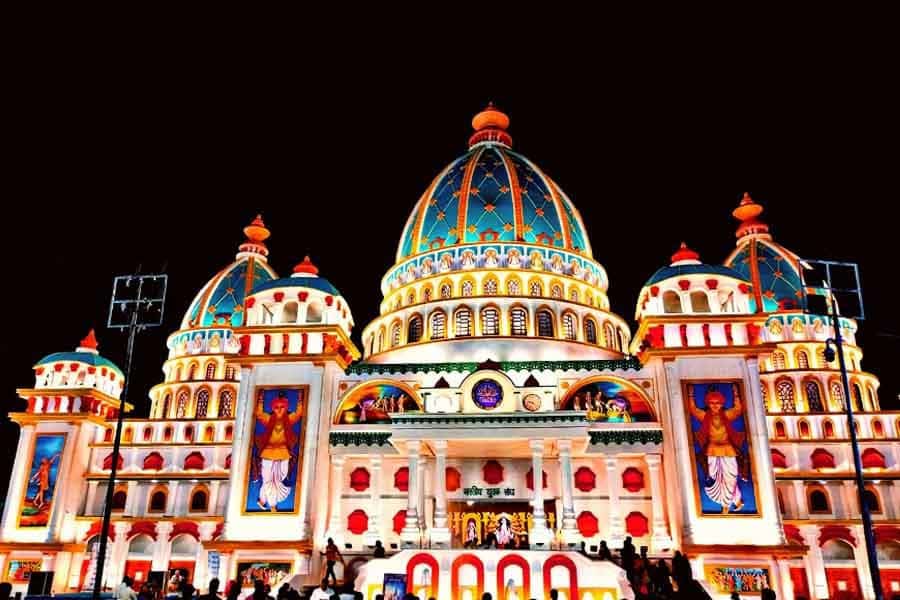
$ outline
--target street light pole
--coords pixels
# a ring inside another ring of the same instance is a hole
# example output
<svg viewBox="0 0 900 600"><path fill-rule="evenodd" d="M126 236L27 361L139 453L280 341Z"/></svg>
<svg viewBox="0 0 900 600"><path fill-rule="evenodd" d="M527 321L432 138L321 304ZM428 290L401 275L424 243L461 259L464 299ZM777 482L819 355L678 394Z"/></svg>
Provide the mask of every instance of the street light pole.
<svg viewBox="0 0 900 600"><path fill-rule="evenodd" d="M107 483L99 544L96 558L92 596L93 600L99 600L102 589L114 491L119 459L124 416L133 362L133 353L136 334L142 329L159 326L162 322L167 284L167 276L162 274L146 275L137 274L115 277L107 326L116 329L128 329L128 340L126 350L125 378L116 417L116 423L109 477ZM117 309L128 316L127 322L116 322ZM137 284L133 292L131 288L132 284ZM145 283L150 290L145 289Z"/></svg>

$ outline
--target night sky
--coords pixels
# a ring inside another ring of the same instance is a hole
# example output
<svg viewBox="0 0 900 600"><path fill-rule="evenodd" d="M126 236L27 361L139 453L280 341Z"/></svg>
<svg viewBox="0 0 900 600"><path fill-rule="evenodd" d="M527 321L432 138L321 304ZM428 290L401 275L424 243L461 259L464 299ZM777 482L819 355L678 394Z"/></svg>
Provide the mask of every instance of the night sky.
<svg viewBox="0 0 900 600"><path fill-rule="evenodd" d="M194 294L218 270L232 261L246 224L259 212L272 232L270 262L283 276L307 253L348 300L357 324L354 339L378 310L380 278L392 264L402 228L415 202L440 169L465 151L472 116L491 99L510 116L514 147L552 176L581 211L598 261L609 271L611 309L631 322L641 284L685 241L707 262L721 262L734 246L735 223L730 214L745 190L763 205L775 239L802 256L859 262L869 319L860 326L865 368L880 376L882 407L898 408L900 335L894 291L897 229L888 209L897 202L898 96L886 66L875 60L812 60L806 55L769 61L728 62L710 48L707 62L696 63L658 56L639 65L598 58L590 65L496 77L481 76L501 63L414 70L360 55L351 65L264 64L242 59L141 57L125 69L55 58L46 70L30 69L15 88L5 130L6 160L4 306L8 327L0 343L5 410L21 410L14 388L33 385L32 364L50 352L73 350L90 327L96 328L101 352L124 367L125 334L104 329L112 277L141 267L145 272L164 269L171 278L165 326L139 336L129 400L145 415L148 387L160 381L165 336L176 329ZM3 421L3 478L15 449L16 426Z"/></svg>

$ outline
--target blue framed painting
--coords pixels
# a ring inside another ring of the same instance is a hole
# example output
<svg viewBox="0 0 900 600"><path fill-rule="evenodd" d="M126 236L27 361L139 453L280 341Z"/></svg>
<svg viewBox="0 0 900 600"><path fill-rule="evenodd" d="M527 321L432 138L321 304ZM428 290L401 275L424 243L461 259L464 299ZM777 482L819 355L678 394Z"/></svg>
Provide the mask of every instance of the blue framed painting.
<svg viewBox="0 0 900 600"><path fill-rule="evenodd" d="M746 415L747 407L742 394L741 381L722 380L718 381L683 381L686 411L689 421L689 430L694 469L695 494L699 502L700 513L704 515L759 515L758 498L752 462L752 455Z"/></svg>
<svg viewBox="0 0 900 600"><path fill-rule="evenodd" d="M64 432L54 434L40 434L35 437L34 447L24 496L22 500L19 518L19 527L47 527L52 509L58 480L61 457L65 446L66 436Z"/></svg>
<svg viewBox="0 0 900 600"><path fill-rule="evenodd" d="M257 387L254 392L255 396L249 453L249 461L244 510L244 514L280 514L296 512L300 493L298 488L301 472L307 388L303 387Z"/></svg>

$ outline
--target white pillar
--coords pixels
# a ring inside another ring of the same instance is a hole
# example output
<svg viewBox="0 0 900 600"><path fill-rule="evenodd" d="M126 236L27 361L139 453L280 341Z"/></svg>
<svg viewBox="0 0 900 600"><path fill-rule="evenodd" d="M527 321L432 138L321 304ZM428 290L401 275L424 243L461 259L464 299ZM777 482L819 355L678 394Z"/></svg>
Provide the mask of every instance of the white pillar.
<svg viewBox="0 0 900 600"><path fill-rule="evenodd" d="M619 490L618 461L617 457L608 455L605 459L608 493L608 528L607 539L609 548L617 549L622 548L625 538L624 521L622 517L619 505Z"/></svg>
<svg viewBox="0 0 900 600"><path fill-rule="evenodd" d="M30 457L26 455L30 452L36 426L30 424L21 426L14 464L14 469L10 480L3 512L3 539L10 539L18 521L18 516L21 510L21 502L23 495L23 489L26 484L25 479L27 475L26 470L30 468Z"/></svg>
<svg viewBox="0 0 900 600"><path fill-rule="evenodd" d="M404 548L418 547L420 540L420 534L418 512L419 483L418 479L419 469L419 457L421 442L417 440L410 440L406 443L408 458L408 497L405 524L401 532L401 538Z"/></svg>
<svg viewBox="0 0 900 600"><path fill-rule="evenodd" d="M529 542L532 548L539 548L548 549L553 536L552 532L547 527L544 506L543 486L542 484L544 439L530 439L529 444L532 453L533 493L533 511L532 528L529 534Z"/></svg>
<svg viewBox="0 0 900 600"><path fill-rule="evenodd" d="M378 454L374 454L370 456L370 464L371 478L370 482L371 496L371 508L368 521L368 527L364 537L364 542L367 546L374 547L376 541L381 540L380 526L382 506L381 498L382 460L382 456Z"/></svg>
<svg viewBox="0 0 900 600"><path fill-rule="evenodd" d="M96 480L92 480L88 482L87 492L84 509L84 514L87 516L92 516L97 514L96 505L96 498L99 482Z"/></svg>
<svg viewBox="0 0 900 600"><path fill-rule="evenodd" d="M562 509L562 530L563 542L568 545L578 543L581 539L576 523L574 505L574 479L572 470L571 455L572 443L570 439L562 439L558 441L559 463L559 469L561 481ZM542 475L534 475L533 479L535 486L542 486Z"/></svg>
<svg viewBox="0 0 900 600"><path fill-rule="evenodd" d="M829 598L828 585L824 565L824 561L818 541L818 528L811 527L802 532L806 543L810 550L808 554L809 562L809 575L813 585L811 592L814 597L818 599L825 599Z"/></svg>
<svg viewBox="0 0 900 600"><path fill-rule="evenodd" d="M865 538L862 526L852 526L852 531L857 543L853 550L862 596L866 600L874 600L875 596L870 568L869 568Z"/></svg>
<svg viewBox="0 0 900 600"><path fill-rule="evenodd" d="M171 544L169 537L174 527L173 522L161 522L157 524L157 541L154 547L152 565L154 570L166 570L170 561L171 555Z"/></svg>
<svg viewBox="0 0 900 600"><path fill-rule="evenodd" d="M420 532L424 533L427 525L425 521L426 516L425 505L425 488L426 490L425 473L426 459L420 456L418 464L417 482L418 486L417 493L417 513L419 521L419 526Z"/></svg>
<svg viewBox="0 0 900 600"><path fill-rule="evenodd" d="M652 515L651 544L654 552L671 549L673 543L667 528L664 507L664 491L661 476L661 456L657 454L646 454L645 458L650 478L651 489Z"/></svg>
<svg viewBox="0 0 900 600"><path fill-rule="evenodd" d="M793 584L790 573L790 565L786 559L776 560L779 573L779 578L780 580L777 586L770 582L771 588L781 590L777 597L784 598L794 598L794 591Z"/></svg>
<svg viewBox="0 0 900 600"><path fill-rule="evenodd" d="M435 454L435 468L433 481L435 501L434 518L433 526L430 532L430 539L433 547L449 547L451 540L451 534L447 524L446 473L446 464L447 444L446 440L438 440L433 442ZM437 578L437 573L432 575Z"/></svg>
<svg viewBox="0 0 900 600"><path fill-rule="evenodd" d="M178 492L182 482L177 480L175 480L170 482L169 487L169 493L167 499L166 515L171 516L176 516L181 512L177 504L178 500Z"/></svg>
<svg viewBox="0 0 900 600"><path fill-rule="evenodd" d="M218 514L218 510L217 507L221 490L221 486L222 482L218 480L210 482L209 487L208 512L212 514Z"/></svg>
<svg viewBox="0 0 900 600"><path fill-rule="evenodd" d="M801 480L794 480L792 483L794 491L794 496L797 503L797 519L808 519L809 517L807 497L806 496L805 482Z"/></svg>
<svg viewBox="0 0 900 600"><path fill-rule="evenodd" d="M126 504L124 508L124 516L129 517L136 515L136 507L138 504L138 482L135 480L129 480L127 483L126 500Z"/></svg>
<svg viewBox="0 0 900 600"><path fill-rule="evenodd" d="M345 457L340 455L331 454L331 512L327 537L332 538L340 547L340 543L343 538L342 511L343 473L343 469L345 462Z"/></svg>

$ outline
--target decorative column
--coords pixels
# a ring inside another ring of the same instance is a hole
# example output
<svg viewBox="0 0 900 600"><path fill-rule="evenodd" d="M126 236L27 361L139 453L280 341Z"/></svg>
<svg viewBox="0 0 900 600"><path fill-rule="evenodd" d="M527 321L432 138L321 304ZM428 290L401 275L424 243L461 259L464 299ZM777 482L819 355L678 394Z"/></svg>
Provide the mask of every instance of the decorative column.
<svg viewBox="0 0 900 600"><path fill-rule="evenodd" d="M374 454L370 456L370 464L371 478L370 482L371 496L371 509L369 513L368 524L368 528L364 535L364 542L368 547L375 547L375 542L381 539L380 526L380 521L382 506L381 502L382 456L378 454Z"/></svg>
<svg viewBox="0 0 900 600"><path fill-rule="evenodd" d="M93 516L98 512L95 508L96 502L96 498L99 482L96 480L92 480L88 482L86 498L83 513L87 516Z"/></svg>
<svg viewBox="0 0 900 600"><path fill-rule="evenodd" d="M217 506L221 489L221 481L217 480L209 483L208 512L212 514L218 514Z"/></svg>
<svg viewBox="0 0 900 600"><path fill-rule="evenodd" d="M559 457L559 469L561 481L562 507L562 530L563 542L572 547L580 541L581 537L576 524L574 505L574 478L572 470L571 457L572 440L568 439L562 439L557 442ZM542 486L542 475L535 471L533 475L534 487Z"/></svg>
<svg viewBox="0 0 900 600"><path fill-rule="evenodd" d="M449 548L451 540L451 534L448 527L446 489L446 464L447 440L437 440L432 443L435 453L435 468L433 481L434 488L435 504L433 526L430 532L430 539L433 547L444 548ZM432 576L437 577L438 573Z"/></svg>
<svg viewBox="0 0 900 600"><path fill-rule="evenodd" d="M617 457L613 456L606 456L605 463L607 476L608 496L609 497L608 504L608 530L607 539L609 548L618 549L622 548L625 539L624 522L620 511L619 504L618 463Z"/></svg>
<svg viewBox="0 0 900 600"><path fill-rule="evenodd" d="M31 461L27 454L31 448L36 426L29 424L21 426L18 444L15 456L14 468L7 492L2 519L4 526L3 537L8 540L13 536L13 532L18 521L18 516L21 510L21 501L24 495L22 490L26 485L25 479L29 474L25 472L29 467Z"/></svg>
<svg viewBox="0 0 900 600"><path fill-rule="evenodd" d="M425 473L426 459L421 456L418 465L417 482L418 486L417 493L417 513L419 521L419 526L420 532L424 533L426 528L426 524L425 520L426 516L425 505L425 490L426 486L425 479Z"/></svg>
<svg viewBox="0 0 900 600"><path fill-rule="evenodd" d="M418 514L419 483L418 479L421 441L417 440L409 440L406 445L408 457L408 498L405 523L400 536L404 548L413 548L418 546L420 541L420 532Z"/></svg>
<svg viewBox="0 0 900 600"><path fill-rule="evenodd" d="M797 505L797 513L796 517L799 519L809 519L808 505L805 486L805 482L801 480L794 480L792 484Z"/></svg>
<svg viewBox="0 0 900 600"><path fill-rule="evenodd" d="M851 526L852 532L857 542L853 550L862 597L866 600L874 600L876 596L873 585L871 571L869 567L864 533L861 525Z"/></svg>
<svg viewBox="0 0 900 600"><path fill-rule="evenodd" d="M154 546L154 552L152 562L153 570L167 570L171 555L171 545L170 536L175 524L171 522L159 522L156 529L158 537Z"/></svg>
<svg viewBox="0 0 900 600"><path fill-rule="evenodd" d="M177 504L178 498L178 492L182 482L175 480L169 483L169 493L167 499L166 515L171 516L177 516L178 508Z"/></svg>
<svg viewBox="0 0 900 600"><path fill-rule="evenodd" d="M786 559L776 560L779 573L779 578L780 580L777 586L770 583L774 589L780 589L779 597L784 598L794 598L794 588L790 573L790 565Z"/></svg>
<svg viewBox="0 0 900 600"><path fill-rule="evenodd" d="M547 528L545 511L542 481L542 464L544 445L544 439L530 439L529 444L532 455L532 468L534 487L532 528L529 534L529 542L532 548L548 549L553 536L552 532Z"/></svg>
<svg viewBox="0 0 900 600"><path fill-rule="evenodd" d="M646 454L645 459L650 476L652 511L652 529L651 542L654 552L659 552L670 549L674 545L667 529L664 507L664 491L661 479L661 456L657 454Z"/></svg>
<svg viewBox="0 0 900 600"><path fill-rule="evenodd" d="M341 455L331 454L331 512L327 536L333 539L339 545L343 537L342 510L343 474L343 469L345 462L345 457Z"/></svg>
<svg viewBox="0 0 900 600"><path fill-rule="evenodd" d="M136 512L136 507L138 503L138 482L135 480L131 480L127 482L126 500L126 504L124 508L124 516L129 517L135 516Z"/></svg>
<svg viewBox="0 0 900 600"><path fill-rule="evenodd" d="M802 532L806 544L810 549L808 556L808 576L811 578L813 586L811 592L814 598L821 599L825 599L829 598L829 593L823 558L818 541L818 529L815 527L811 527Z"/></svg>

